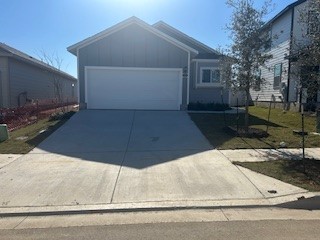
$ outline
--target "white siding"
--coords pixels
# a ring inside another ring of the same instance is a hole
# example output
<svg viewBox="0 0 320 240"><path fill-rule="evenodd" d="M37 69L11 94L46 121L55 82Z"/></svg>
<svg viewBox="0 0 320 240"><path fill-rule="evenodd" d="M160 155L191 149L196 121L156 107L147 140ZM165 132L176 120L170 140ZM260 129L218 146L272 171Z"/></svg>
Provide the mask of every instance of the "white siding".
<svg viewBox="0 0 320 240"><path fill-rule="evenodd" d="M280 44L290 39L291 30L292 12L293 11L289 11L286 13L278 19L277 20L272 26L272 47L275 48Z"/></svg>
<svg viewBox="0 0 320 240"><path fill-rule="evenodd" d="M294 12L294 19L293 36L293 40L294 42L293 47L294 49L298 47L298 45L308 43L307 39L305 37L307 29L307 26L300 21L300 15L304 10L307 6L307 2L305 2L295 7Z"/></svg>
<svg viewBox="0 0 320 240"><path fill-rule="evenodd" d="M284 98L281 93L279 89L273 89L274 75L274 65L282 63L282 72L281 83L285 83L287 86L288 78L288 73L289 61L284 59L287 54L288 56L289 52L290 40L282 43L278 46L272 49L270 52L274 57L268 61L265 67L261 68L261 77L265 79L265 83L261 87L261 91L251 91L252 100L257 101L270 101L272 94L275 96L275 100L280 102L282 101L280 97Z"/></svg>
<svg viewBox="0 0 320 240"><path fill-rule="evenodd" d="M251 90L251 96L253 101L270 101L273 94L275 96L275 100L279 102L284 101L286 97L281 94L280 89L274 89L273 85L274 79L274 65L282 63L282 72L281 83L288 84L288 75L289 61L284 58L289 55L290 43L291 24L292 16L292 11L288 11L287 13L282 16L273 23L271 31L272 35L272 48L268 53L273 55L273 58L268 61L265 67L261 67L261 78L265 79L265 83L261 87L261 91L257 91Z"/></svg>

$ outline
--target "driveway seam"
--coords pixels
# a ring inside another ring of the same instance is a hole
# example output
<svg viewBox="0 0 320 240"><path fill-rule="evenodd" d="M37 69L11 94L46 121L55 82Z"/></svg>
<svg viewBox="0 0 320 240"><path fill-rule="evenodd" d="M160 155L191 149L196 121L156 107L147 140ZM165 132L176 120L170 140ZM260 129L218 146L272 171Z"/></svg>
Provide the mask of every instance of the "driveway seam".
<svg viewBox="0 0 320 240"><path fill-rule="evenodd" d="M230 220L227 216L223 209L221 207L220 210L223 215L227 220L227 221L231 221Z"/></svg>
<svg viewBox="0 0 320 240"><path fill-rule="evenodd" d="M245 175L247 174L244 174L238 166L239 165L233 164L232 160L225 155L222 151L218 150L223 156L227 158L228 161L238 169L238 171L240 171L243 176L255 187L262 196L263 198L267 199L267 195L266 197L255 184ZM254 150L256 151L255 148Z"/></svg>
<svg viewBox="0 0 320 240"><path fill-rule="evenodd" d="M20 156L14 160L5 165L4 164L1 168L0 166L0 169L2 169L10 165L18 160L25 155L27 154L24 154Z"/></svg>
<svg viewBox="0 0 320 240"><path fill-rule="evenodd" d="M12 228L12 229L16 229L18 227L29 217L29 214L23 218L17 225Z"/></svg>
<svg viewBox="0 0 320 240"><path fill-rule="evenodd" d="M123 164L125 160L128 150L130 142L133 129L134 122L135 118L136 110L134 110L133 115L129 136L126 147L122 161L118 172L114 187L111 198L110 203L113 203L114 196L117 185L119 178L121 170L122 170Z"/></svg>
<svg viewBox="0 0 320 240"><path fill-rule="evenodd" d="M245 177L258 191L262 196L263 198L267 199L267 198L260 190L247 176L248 175L244 174L238 166L239 165L236 165L232 163L230 164L232 164L240 171L243 176L245 176Z"/></svg>

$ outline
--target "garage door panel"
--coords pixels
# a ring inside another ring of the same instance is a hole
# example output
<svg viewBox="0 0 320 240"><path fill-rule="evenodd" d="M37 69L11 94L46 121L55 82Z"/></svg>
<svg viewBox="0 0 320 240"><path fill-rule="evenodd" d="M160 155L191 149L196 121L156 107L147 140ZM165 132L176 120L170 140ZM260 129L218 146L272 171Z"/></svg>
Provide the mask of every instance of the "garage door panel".
<svg viewBox="0 0 320 240"><path fill-rule="evenodd" d="M137 68L133 69L117 68L86 68L86 99L88 108L95 109L146 109L169 110L177 110L180 108L182 91L181 88L182 82L181 69L143 69Z"/></svg>

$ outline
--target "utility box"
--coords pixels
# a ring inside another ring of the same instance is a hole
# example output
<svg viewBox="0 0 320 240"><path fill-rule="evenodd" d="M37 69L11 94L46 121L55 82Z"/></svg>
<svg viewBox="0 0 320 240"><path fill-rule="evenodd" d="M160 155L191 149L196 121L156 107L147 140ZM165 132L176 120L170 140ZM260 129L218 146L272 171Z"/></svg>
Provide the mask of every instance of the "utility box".
<svg viewBox="0 0 320 240"><path fill-rule="evenodd" d="M0 124L0 142L2 142L8 139L9 138L8 129L6 124Z"/></svg>
<svg viewBox="0 0 320 240"><path fill-rule="evenodd" d="M320 133L320 110L317 111L317 116L316 127L317 133Z"/></svg>

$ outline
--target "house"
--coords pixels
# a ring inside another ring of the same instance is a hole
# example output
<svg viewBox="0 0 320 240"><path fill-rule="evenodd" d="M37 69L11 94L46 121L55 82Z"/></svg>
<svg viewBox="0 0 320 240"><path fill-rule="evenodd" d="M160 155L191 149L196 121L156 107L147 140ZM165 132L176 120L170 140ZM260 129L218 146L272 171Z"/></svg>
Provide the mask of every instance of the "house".
<svg viewBox="0 0 320 240"><path fill-rule="evenodd" d="M297 42L304 42L307 44L308 40L304 36L309 27L310 26L302 26L300 19L300 15L301 11L306 11L308 0L299 0L289 5L268 22L265 25L263 31L266 32L271 39L271 43L266 53L273 55L273 58L268 61L265 67L261 67L259 75L265 80L265 84L258 86L251 90L251 96L253 101L258 103L272 101L284 103L288 105L307 101L316 101L320 102L320 92L316 99L311 99L305 94L300 94L299 90L300 86L299 80L300 76L297 73L301 70L295 63L295 59L291 57L298 47Z"/></svg>
<svg viewBox="0 0 320 240"><path fill-rule="evenodd" d="M132 17L69 47L68 51L77 56L80 104L80 108L97 109L136 109L159 110L185 110L190 102L217 103L230 103L231 93L222 85L219 67L219 53L213 49L161 21L153 25L148 24L136 17Z"/></svg>
<svg viewBox="0 0 320 240"><path fill-rule="evenodd" d="M77 100L77 79L72 76L53 67L33 57L26 54L3 43L0 43L0 108L10 108L22 106L28 102L36 100L53 99L57 99L57 87L59 87L60 100L65 101L73 101ZM55 82L60 85L56 86L55 87Z"/></svg>

